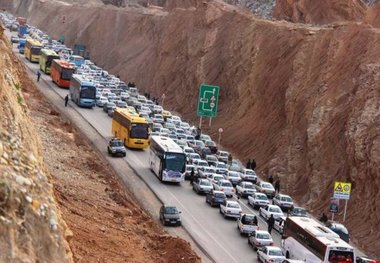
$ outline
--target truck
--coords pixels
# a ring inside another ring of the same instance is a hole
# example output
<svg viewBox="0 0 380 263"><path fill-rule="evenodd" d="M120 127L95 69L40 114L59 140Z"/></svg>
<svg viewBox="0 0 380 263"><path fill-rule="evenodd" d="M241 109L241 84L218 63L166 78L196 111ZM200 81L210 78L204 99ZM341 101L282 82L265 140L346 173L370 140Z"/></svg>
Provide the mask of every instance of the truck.
<svg viewBox="0 0 380 263"><path fill-rule="evenodd" d="M19 38L24 37L25 34L27 34L27 26L25 25L20 25L18 28L18 36L21 37Z"/></svg>

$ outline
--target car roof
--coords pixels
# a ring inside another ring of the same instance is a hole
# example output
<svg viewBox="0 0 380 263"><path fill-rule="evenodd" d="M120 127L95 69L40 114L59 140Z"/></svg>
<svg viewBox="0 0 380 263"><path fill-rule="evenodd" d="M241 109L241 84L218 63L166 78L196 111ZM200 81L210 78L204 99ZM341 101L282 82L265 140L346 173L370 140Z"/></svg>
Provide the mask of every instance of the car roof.
<svg viewBox="0 0 380 263"><path fill-rule="evenodd" d="M230 203L237 204L240 206L240 204L236 201L231 200L227 200L226 203Z"/></svg>
<svg viewBox="0 0 380 263"><path fill-rule="evenodd" d="M267 249L275 250L279 250L281 251L283 250L279 247L275 246L266 246Z"/></svg>
<svg viewBox="0 0 380 263"><path fill-rule="evenodd" d="M213 193L218 193L225 194L223 191L214 190Z"/></svg>
<svg viewBox="0 0 380 263"><path fill-rule="evenodd" d="M262 233L269 234L269 232L265 230L257 230L254 232L258 233Z"/></svg>

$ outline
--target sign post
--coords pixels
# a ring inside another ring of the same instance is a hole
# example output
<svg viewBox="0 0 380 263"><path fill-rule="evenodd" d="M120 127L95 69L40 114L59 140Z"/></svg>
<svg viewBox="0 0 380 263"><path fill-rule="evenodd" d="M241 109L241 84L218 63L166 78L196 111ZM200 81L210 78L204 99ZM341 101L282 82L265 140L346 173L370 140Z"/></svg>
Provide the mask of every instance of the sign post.
<svg viewBox="0 0 380 263"><path fill-rule="evenodd" d="M200 126L198 127L201 127L202 118L203 116L208 117L210 117L209 126L211 126L211 119L212 117L216 117L217 113L218 104L219 92L220 87L205 84L201 84L200 88L199 89L199 94L197 110L197 115L200 116Z"/></svg>
<svg viewBox="0 0 380 263"><path fill-rule="evenodd" d="M332 196L336 199L341 199L345 200L345 205L343 218L343 222L345 222L347 209L348 200L350 199L351 187L351 183L339 182L335 182L334 185L334 196Z"/></svg>

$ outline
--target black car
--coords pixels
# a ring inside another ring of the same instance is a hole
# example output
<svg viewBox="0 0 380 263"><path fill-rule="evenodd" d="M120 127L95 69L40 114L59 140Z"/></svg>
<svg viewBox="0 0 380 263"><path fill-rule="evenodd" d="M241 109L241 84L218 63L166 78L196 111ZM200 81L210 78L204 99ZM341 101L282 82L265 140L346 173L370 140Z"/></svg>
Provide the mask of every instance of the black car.
<svg viewBox="0 0 380 263"><path fill-rule="evenodd" d="M123 144L120 139L114 138L112 138L109 142L107 149L109 154L113 156L117 156L119 155L125 157L126 155L126 150Z"/></svg>
<svg viewBox="0 0 380 263"><path fill-rule="evenodd" d="M160 221L161 221L163 225L176 225L180 226L181 224L180 211L174 206L162 205L160 209L159 215Z"/></svg>
<svg viewBox="0 0 380 263"><path fill-rule="evenodd" d="M376 261L367 257L368 256L359 256L357 257L356 258L356 263L376 263Z"/></svg>
<svg viewBox="0 0 380 263"><path fill-rule="evenodd" d="M219 205L224 203L227 199L227 198L224 192L220 191L212 190L206 196L206 202L210 204L212 206L219 206Z"/></svg>
<svg viewBox="0 0 380 263"><path fill-rule="evenodd" d="M349 233L346 227L342 224L335 222L331 221L327 221L325 224L326 226L340 236L341 239L348 243L349 243L350 237Z"/></svg>

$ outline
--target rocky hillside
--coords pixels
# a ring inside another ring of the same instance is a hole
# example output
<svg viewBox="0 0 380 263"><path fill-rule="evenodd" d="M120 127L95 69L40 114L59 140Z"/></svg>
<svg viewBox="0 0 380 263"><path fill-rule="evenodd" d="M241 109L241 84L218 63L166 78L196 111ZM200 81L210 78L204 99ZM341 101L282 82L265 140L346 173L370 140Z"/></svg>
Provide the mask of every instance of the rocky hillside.
<svg viewBox="0 0 380 263"><path fill-rule="evenodd" d="M11 53L10 44L3 35L3 29L0 24L0 67L2 71L0 75L0 194L0 262L54 262L59 258L61 262L73 262L69 247L65 239L65 235L70 233L57 208L54 197L52 186L49 182L48 174L41 158L41 144L28 116L28 112L22 92L25 83L23 78L26 74L19 62Z"/></svg>
<svg viewBox="0 0 380 263"><path fill-rule="evenodd" d="M219 127L225 128L221 143L244 161L249 157L257 160L259 173L265 176L271 174L281 178L284 191L294 196L300 204L306 206L316 215L328 209L334 180L349 181L353 183L353 193L349 204L346 224L351 231L353 242L361 246L368 254L379 257L380 235L375 227L380 223L379 167L380 163L379 114L379 73L380 33L368 25L348 21L321 27L261 20L232 6L216 1L196 1L193 7L174 8L164 11L156 8L124 9L112 8L69 6L52 1L48 3L37 0L15 1L17 14L27 16L31 23L45 30L55 38L64 33L68 44L83 43L89 45L93 61L125 79L136 81L142 91L150 92L154 97L166 93L165 106L180 113L197 124L196 105L199 84L203 82L221 85L221 92L219 112L210 131L215 136ZM64 14L69 24L62 25L60 17ZM336 218L342 220L342 212ZM354 14L359 11L347 10Z"/></svg>

